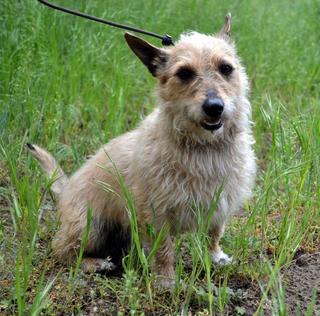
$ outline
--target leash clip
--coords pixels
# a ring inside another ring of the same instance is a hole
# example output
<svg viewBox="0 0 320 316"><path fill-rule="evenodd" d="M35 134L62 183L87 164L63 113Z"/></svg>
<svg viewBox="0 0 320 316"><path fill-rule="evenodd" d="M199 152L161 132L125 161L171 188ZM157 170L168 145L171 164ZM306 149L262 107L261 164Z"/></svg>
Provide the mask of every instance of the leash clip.
<svg viewBox="0 0 320 316"><path fill-rule="evenodd" d="M174 43L171 36L167 34L163 36L162 40L162 44L165 46L175 45L174 44Z"/></svg>

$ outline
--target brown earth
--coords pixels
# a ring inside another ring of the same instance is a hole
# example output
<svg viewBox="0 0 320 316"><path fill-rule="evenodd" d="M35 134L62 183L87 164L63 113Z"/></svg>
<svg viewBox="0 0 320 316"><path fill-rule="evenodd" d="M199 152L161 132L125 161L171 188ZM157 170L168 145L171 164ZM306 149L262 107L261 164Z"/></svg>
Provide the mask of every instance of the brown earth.
<svg viewBox="0 0 320 316"><path fill-rule="evenodd" d="M285 285L286 301L288 309L288 315L294 315L300 312L301 315L305 315L309 305L312 300L312 296L315 295L315 307L314 305L315 315L320 315L320 252L311 254L298 251L295 256L295 260L283 272L283 277Z"/></svg>
<svg viewBox="0 0 320 316"><path fill-rule="evenodd" d="M121 270L115 271L112 276L97 275L93 274L89 275L80 274L72 296L67 288L69 272L45 255L49 240L40 238L38 242L38 251L43 259L39 265L35 268L29 288L31 298L42 272L45 271L48 279L58 276L52 290L49 294L50 306L47 306L44 315L65 315L65 313L75 313L81 310L81 315L116 315L119 310L125 314L129 312L126 302L128 293L118 293L117 290L123 291L122 285L124 281L121 277ZM281 272L287 307L287 315L305 315L307 309L314 296L314 315L320 315L320 252L312 253L305 253L299 249L289 267L284 267ZM224 315L253 315L257 308L261 299L261 290L257 282L235 272L228 280L229 302L223 312ZM0 315L11 315L15 313L15 302L10 300L10 287L14 286L13 274L14 270L12 247L10 253L7 258L12 260L3 260L7 265L2 271L0 279L0 287L4 287L1 292L4 297L0 298ZM148 303L144 288L138 288L138 293L140 309L144 309L145 315L172 315L171 305L172 301L171 294L167 292L157 293L153 307ZM9 239L13 237L13 233L8 201L0 198L1 221L4 228L4 233ZM199 297L191 298L188 315L208 315L207 302L199 300ZM268 297L263 304L264 315L272 315L271 302ZM47 221L43 219L40 231L46 231ZM45 217L52 221L53 214L49 209ZM112 289L108 286L108 279L118 284L115 289L113 282ZM11 245L16 243L8 241ZM8 304L9 308L4 307Z"/></svg>

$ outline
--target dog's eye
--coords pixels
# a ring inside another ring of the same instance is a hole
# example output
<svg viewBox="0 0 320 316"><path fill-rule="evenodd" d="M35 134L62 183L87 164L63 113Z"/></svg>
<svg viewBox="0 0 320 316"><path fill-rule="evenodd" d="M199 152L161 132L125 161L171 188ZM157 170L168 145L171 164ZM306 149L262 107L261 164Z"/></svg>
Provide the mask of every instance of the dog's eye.
<svg viewBox="0 0 320 316"><path fill-rule="evenodd" d="M231 65L227 64L221 64L219 67L219 69L220 73L224 75L224 76L228 76L232 73L233 69L233 67Z"/></svg>
<svg viewBox="0 0 320 316"><path fill-rule="evenodd" d="M175 75L181 80L184 81L188 81L192 79L195 75L195 74L194 70L188 67L182 67L177 71Z"/></svg>

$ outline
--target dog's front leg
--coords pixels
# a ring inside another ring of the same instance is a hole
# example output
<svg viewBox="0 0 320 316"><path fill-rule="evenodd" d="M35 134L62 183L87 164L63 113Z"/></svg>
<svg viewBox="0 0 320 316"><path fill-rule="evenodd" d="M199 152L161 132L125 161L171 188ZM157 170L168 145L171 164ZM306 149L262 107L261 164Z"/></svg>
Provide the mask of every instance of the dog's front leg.
<svg viewBox="0 0 320 316"><path fill-rule="evenodd" d="M213 262L219 264L223 265L226 264L230 264L232 261L232 257L229 256L223 252L221 248L219 243L225 229L225 224L223 223L221 224L214 224L211 228L209 232L211 239L211 244L210 249L211 247L211 253Z"/></svg>
<svg viewBox="0 0 320 316"><path fill-rule="evenodd" d="M171 288L174 286L175 282L174 258L174 249L172 239L170 235L165 237L165 238L157 252L155 256L155 260L153 264L152 269L153 273L155 273L156 277L156 283L160 286L166 288Z"/></svg>

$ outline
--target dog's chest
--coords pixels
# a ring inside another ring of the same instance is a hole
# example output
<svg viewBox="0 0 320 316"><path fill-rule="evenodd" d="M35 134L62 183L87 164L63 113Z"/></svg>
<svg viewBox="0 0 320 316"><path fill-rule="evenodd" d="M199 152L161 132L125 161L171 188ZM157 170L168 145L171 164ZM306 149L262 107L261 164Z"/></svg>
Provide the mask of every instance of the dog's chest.
<svg viewBox="0 0 320 316"><path fill-rule="evenodd" d="M184 157L180 160L167 161L165 169L163 171L163 177L157 188L154 196L155 200L160 196L164 204L161 207L170 221L175 223L180 227L176 228L183 231L195 228L197 221L196 217L199 211L206 212L210 207L216 198L221 198L228 194L224 189L226 183L234 171L232 167L228 162L228 158L218 153L206 153L204 154L196 152Z"/></svg>
<svg viewBox="0 0 320 316"><path fill-rule="evenodd" d="M167 198L173 205L173 207L178 209L188 207L194 204L207 208L211 203L214 196L225 183L232 175L235 171L235 167L226 153L221 151L214 151L196 152L197 151L182 155L177 159L176 157L171 160L166 162L163 172L164 177L161 187L167 192Z"/></svg>

